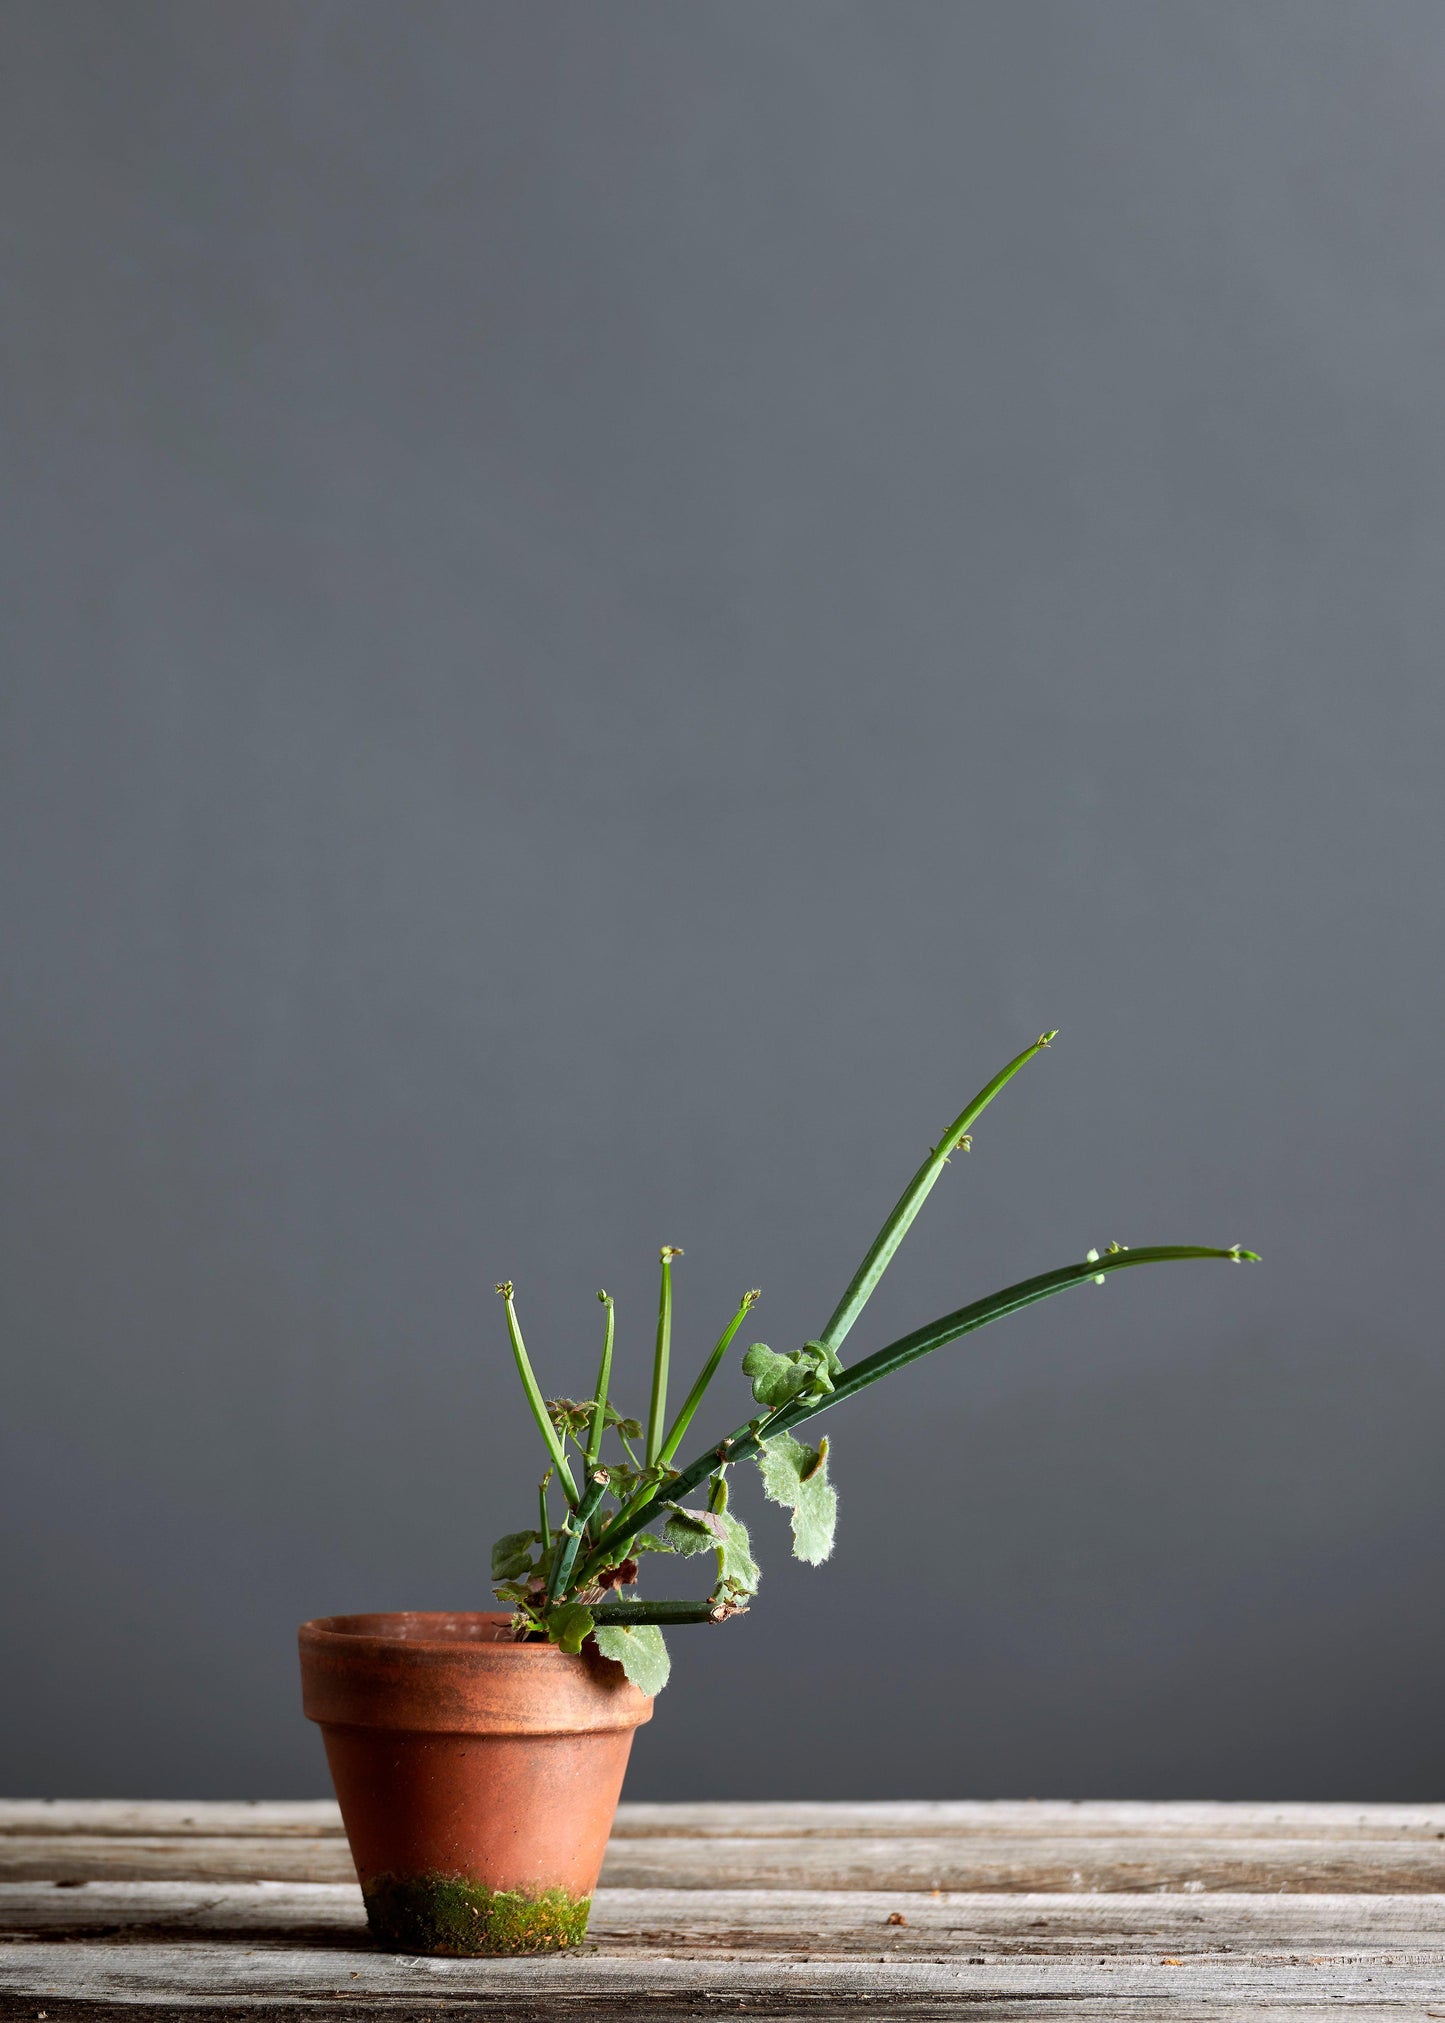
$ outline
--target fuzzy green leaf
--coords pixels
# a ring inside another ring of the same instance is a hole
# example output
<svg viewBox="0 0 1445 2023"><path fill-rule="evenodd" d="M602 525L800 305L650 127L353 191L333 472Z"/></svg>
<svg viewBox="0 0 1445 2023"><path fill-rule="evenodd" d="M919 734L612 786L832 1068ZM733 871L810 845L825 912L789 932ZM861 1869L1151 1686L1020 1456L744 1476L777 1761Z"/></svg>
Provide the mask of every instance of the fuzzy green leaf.
<svg viewBox="0 0 1445 2023"><path fill-rule="evenodd" d="M685 1556L694 1556L710 1549L716 1554L719 1590L727 1590L732 1597L755 1592L760 1580L760 1572L752 1556L747 1530L740 1520L727 1511L695 1511L676 1507L664 1528L663 1537L673 1550Z"/></svg>
<svg viewBox="0 0 1445 2023"><path fill-rule="evenodd" d="M503 1535L494 1543L491 1553L491 1572L493 1581L513 1580L532 1569L532 1548L540 1544L540 1534L536 1529Z"/></svg>
<svg viewBox="0 0 1445 2023"><path fill-rule="evenodd" d="M719 1521L711 1512L697 1512L675 1508L665 1524L662 1534L662 1549L672 1551L684 1556L694 1556L708 1550L717 1550L721 1541Z"/></svg>
<svg viewBox="0 0 1445 2023"><path fill-rule="evenodd" d="M754 1344L743 1358L742 1371L751 1378L755 1400L769 1409L775 1410L807 1392L827 1393L833 1388L832 1377L842 1369L835 1352L822 1342L808 1342L801 1350L780 1356L765 1344Z"/></svg>
<svg viewBox="0 0 1445 2023"><path fill-rule="evenodd" d="M795 1558L812 1565L821 1564L831 1556L835 1538L838 1502L836 1489L821 1475L802 1484L803 1494L792 1516Z"/></svg>
<svg viewBox="0 0 1445 2023"><path fill-rule="evenodd" d="M742 1372L751 1380L754 1398L767 1409L775 1409L798 1395L807 1382L808 1373L790 1358L776 1353L768 1345L759 1343L751 1346L742 1359Z"/></svg>
<svg viewBox="0 0 1445 2023"><path fill-rule="evenodd" d="M590 1610L576 1602L564 1604L552 1610L545 1618L545 1626L550 1641L565 1653L571 1655L578 1654L584 1641L593 1630L594 1620Z"/></svg>
<svg viewBox="0 0 1445 2023"><path fill-rule="evenodd" d="M633 1536L628 1545L628 1551L634 1556L649 1552L673 1552L677 1548L665 1538L649 1532L642 1532Z"/></svg>
<svg viewBox="0 0 1445 2023"><path fill-rule="evenodd" d="M804 1343L804 1350L812 1352L818 1360L820 1367L833 1377L841 1374L843 1364L835 1349L829 1344L820 1340L810 1340Z"/></svg>
<svg viewBox="0 0 1445 2023"><path fill-rule="evenodd" d="M606 1657L620 1663L629 1681L646 1695L655 1696L667 1683L670 1672L670 1658L660 1629L652 1625L603 1625L595 1630L595 1640L599 1651Z"/></svg>
<svg viewBox="0 0 1445 2023"><path fill-rule="evenodd" d="M825 1438L815 1451L785 1432L763 1443L757 1458L766 1497L791 1510L795 1557L810 1564L820 1564L830 1556L833 1547L838 1497L827 1476L828 1444Z"/></svg>
<svg viewBox="0 0 1445 2023"><path fill-rule="evenodd" d="M712 1514L714 1524L721 1525L721 1532L716 1541L719 1583L732 1591L734 1596L755 1593L760 1583L760 1571L751 1554L749 1535L743 1523L728 1511Z"/></svg>

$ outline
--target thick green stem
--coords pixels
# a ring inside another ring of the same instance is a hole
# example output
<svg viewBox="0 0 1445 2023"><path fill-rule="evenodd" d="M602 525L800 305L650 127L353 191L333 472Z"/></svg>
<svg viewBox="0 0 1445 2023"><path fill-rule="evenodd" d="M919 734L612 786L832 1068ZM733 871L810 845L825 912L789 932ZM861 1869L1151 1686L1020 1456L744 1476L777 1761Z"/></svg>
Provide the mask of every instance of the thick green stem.
<svg viewBox="0 0 1445 2023"><path fill-rule="evenodd" d="M1197 1260L1259 1261L1254 1253L1237 1246L1228 1249L1194 1246L1150 1246L1131 1250L1120 1248L1033 1278L941 1317L845 1369L835 1381L834 1393L822 1400L796 1404L785 1412L779 1424L794 1425L850 1397L920 1357L1007 1314L1076 1285L1102 1281L1108 1273L1150 1263Z"/></svg>
<svg viewBox="0 0 1445 2023"><path fill-rule="evenodd" d="M605 1324L604 1343L595 1396L594 1408L585 1455L585 1472L590 1475L598 1465L605 1428L614 1340L614 1304L610 1295L603 1290L597 1295L605 1310Z"/></svg>
<svg viewBox="0 0 1445 2023"><path fill-rule="evenodd" d="M716 1603L666 1600L656 1601L635 1600L590 1604L589 1608L596 1624L633 1626L642 1624L671 1625L721 1621L729 1613L746 1613L739 1609L721 1611Z"/></svg>
<svg viewBox="0 0 1445 2023"><path fill-rule="evenodd" d="M964 1143L971 1125L1018 1071L1057 1036L1055 1031L1045 1033L997 1074L949 1125L903 1193L873 1243L818 1340L837 1350L877 1285L952 1154Z"/></svg>
<svg viewBox="0 0 1445 2023"><path fill-rule="evenodd" d="M829 1395L796 1401L744 1425L692 1461L639 1508L624 1510L602 1535L588 1563L587 1573L614 1560L620 1547L650 1521L662 1503L684 1498L720 1466L749 1458L766 1439L818 1415L913 1360L1040 1299L1134 1265L1195 1259L1258 1261L1255 1254L1237 1246L1227 1249L1192 1246L1169 1246L1112 1251L1017 1284L946 1315L842 1371Z"/></svg>
<svg viewBox="0 0 1445 2023"><path fill-rule="evenodd" d="M601 1501L610 1480L607 1469L599 1468L587 1478L578 1506L567 1519L547 1585L546 1601L549 1606L566 1593L586 1527Z"/></svg>
<svg viewBox="0 0 1445 2023"><path fill-rule="evenodd" d="M515 1310L513 1283L508 1281L498 1283L495 1289L504 1299L508 1329L517 1369L528 1403L558 1475L559 1481L570 1505L575 1509L578 1494L565 1454L561 1439L553 1425L528 1357Z"/></svg>
<svg viewBox="0 0 1445 2023"><path fill-rule="evenodd" d="M670 1353L672 1313L671 1263L673 1258L684 1254L676 1246L662 1246L660 1253L661 1274L655 1355L645 1453L646 1465L651 1466L657 1461L664 1436Z"/></svg>

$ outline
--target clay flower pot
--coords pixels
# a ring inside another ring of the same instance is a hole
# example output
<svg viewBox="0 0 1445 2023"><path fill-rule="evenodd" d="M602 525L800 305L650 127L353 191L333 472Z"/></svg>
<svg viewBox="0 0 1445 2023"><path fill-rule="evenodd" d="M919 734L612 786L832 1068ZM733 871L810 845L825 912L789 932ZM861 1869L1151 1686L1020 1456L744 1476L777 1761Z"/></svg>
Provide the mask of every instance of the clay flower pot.
<svg viewBox="0 0 1445 2023"><path fill-rule="evenodd" d="M636 1726L652 1718L652 1700L626 1681L620 1667L594 1654L567 1656L551 1645L510 1642L507 1614L407 1613L326 1617L303 1624L299 1634L304 1710L322 1729L329 1764L374 1937L387 1950L425 1954L478 1955L530 1953L574 1945L583 1937Z"/></svg>

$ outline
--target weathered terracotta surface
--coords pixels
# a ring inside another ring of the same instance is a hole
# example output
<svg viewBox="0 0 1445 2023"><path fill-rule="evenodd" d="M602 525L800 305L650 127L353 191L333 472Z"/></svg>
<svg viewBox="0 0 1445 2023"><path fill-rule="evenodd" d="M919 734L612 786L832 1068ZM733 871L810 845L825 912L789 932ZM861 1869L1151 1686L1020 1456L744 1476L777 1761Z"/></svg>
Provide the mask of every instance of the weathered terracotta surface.
<svg viewBox="0 0 1445 2023"><path fill-rule="evenodd" d="M552 1646L507 1641L507 1615L432 1613L334 1617L303 1624L300 1635L304 1709L320 1726L353 1857L381 1942L421 1950L529 1950L515 1935L520 1911L534 1903L579 1905L564 1919L537 1912L535 1946L567 1945L585 1928L585 1903L597 1881L636 1726L651 1718L652 1701L627 1682L618 1667L593 1655L566 1656ZM450 1903L464 1884L479 1904L500 1891L507 1899L496 1919L480 1911L476 1946L458 1941L450 1917L445 1938L428 1937L434 1923L397 1921L384 1906L443 1890Z"/></svg>

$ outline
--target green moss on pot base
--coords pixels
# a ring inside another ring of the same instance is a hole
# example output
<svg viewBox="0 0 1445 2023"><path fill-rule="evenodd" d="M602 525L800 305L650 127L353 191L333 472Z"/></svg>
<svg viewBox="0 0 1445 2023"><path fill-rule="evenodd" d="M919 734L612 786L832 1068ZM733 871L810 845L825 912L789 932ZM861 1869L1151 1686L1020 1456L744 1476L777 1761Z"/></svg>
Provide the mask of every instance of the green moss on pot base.
<svg viewBox="0 0 1445 2023"><path fill-rule="evenodd" d="M591 1898L576 1898L557 1888L532 1896L514 1891L493 1891L460 1875L431 1872L413 1876L381 1875L363 1891L371 1931L379 1945L390 1951L428 1955L465 1956L523 1955L566 1948L581 1942L586 1933Z"/></svg>

